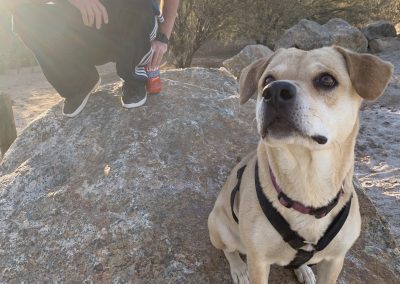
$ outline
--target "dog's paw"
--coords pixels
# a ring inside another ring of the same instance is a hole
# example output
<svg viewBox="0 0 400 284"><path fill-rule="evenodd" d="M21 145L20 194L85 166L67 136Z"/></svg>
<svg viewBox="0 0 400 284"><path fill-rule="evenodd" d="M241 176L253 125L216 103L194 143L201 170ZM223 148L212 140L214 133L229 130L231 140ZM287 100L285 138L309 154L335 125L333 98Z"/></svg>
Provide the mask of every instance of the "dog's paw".
<svg viewBox="0 0 400 284"><path fill-rule="evenodd" d="M293 270L297 278L300 283L309 284L314 284L316 283L316 279L314 274L312 270L309 266L305 265L303 265L298 268L298 269Z"/></svg>
<svg viewBox="0 0 400 284"><path fill-rule="evenodd" d="M231 274L233 281L234 284L248 284L250 283L248 269L247 270L247 266L244 262L243 264L232 267L231 265Z"/></svg>

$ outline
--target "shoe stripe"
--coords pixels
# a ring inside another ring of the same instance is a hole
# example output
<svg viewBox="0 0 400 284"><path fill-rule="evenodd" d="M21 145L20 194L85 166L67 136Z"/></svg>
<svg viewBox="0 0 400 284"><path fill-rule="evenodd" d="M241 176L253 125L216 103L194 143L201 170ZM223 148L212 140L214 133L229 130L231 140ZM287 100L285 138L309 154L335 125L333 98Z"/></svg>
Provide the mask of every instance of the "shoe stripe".
<svg viewBox="0 0 400 284"><path fill-rule="evenodd" d="M157 36L156 35L158 28L158 21L156 16L155 19L155 24L153 29L151 33L150 34L150 41L155 40L153 39Z"/></svg>
<svg viewBox="0 0 400 284"><path fill-rule="evenodd" d="M139 107L145 104L147 100L147 92L145 96L141 101L140 101L136 103L126 104L123 102L123 97L121 97L121 102L123 107L130 109L130 108L134 108Z"/></svg>
<svg viewBox="0 0 400 284"><path fill-rule="evenodd" d="M152 55L153 51L154 50L150 49L141 60L138 65L138 66L145 65L149 62Z"/></svg>
<svg viewBox="0 0 400 284"><path fill-rule="evenodd" d="M140 75L146 75L147 77L147 73L143 67L135 67L135 74Z"/></svg>
<svg viewBox="0 0 400 284"><path fill-rule="evenodd" d="M92 89L86 96L84 100L83 100L81 104L73 113L69 114L65 114L64 111L64 107L63 105L62 111L63 115L70 118L74 118L75 117L82 112L82 111L86 105L91 94L96 91L99 86L101 83L101 79L100 77L98 81Z"/></svg>
<svg viewBox="0 0 400 284"><path fill-rule="evenodd" d="M134 67L134 74L140 76L144 76L142 77L148 78L147 72L145 71L144 66L146 66L149 64L153 54L153 50L150 46L150 49L143 57L140 61L138 65ZM153 41L156 37L157 32L158 28L158 20L156 16L155 18L155 22L154 27L152 31L149 36L150 37L150 41Z"/></svg>

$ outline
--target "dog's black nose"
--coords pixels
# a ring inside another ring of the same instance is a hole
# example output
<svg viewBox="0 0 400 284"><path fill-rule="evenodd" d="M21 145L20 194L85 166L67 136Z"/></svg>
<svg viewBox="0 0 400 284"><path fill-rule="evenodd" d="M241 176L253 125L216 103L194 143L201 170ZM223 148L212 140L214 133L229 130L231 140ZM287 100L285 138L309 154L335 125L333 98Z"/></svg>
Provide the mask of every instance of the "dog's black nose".
<svg viewBox="0 0 400 284"><path fill-rule="evenodd" d="M296 86L293 84L289 82L285 81L276 81L269 84L264 88L262 97L263 97L266 102L271 103L272 103L273 106L277 107L280 105L285 105L290 103L295 100L296 92Z"/></svg>

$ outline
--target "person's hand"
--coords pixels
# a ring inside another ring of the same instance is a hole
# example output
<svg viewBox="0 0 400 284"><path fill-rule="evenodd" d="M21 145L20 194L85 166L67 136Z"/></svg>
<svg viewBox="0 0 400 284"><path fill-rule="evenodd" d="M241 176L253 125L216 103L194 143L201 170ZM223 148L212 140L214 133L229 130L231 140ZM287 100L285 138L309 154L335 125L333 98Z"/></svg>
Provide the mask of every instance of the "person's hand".
<svg viewBox="0 0 400 284"><path fill-rule="evenodd" d="M108 25L109 20L107 10L99 0L67 0L75 7L80 10L84 24L91 27L95 24L97 29L100 29L103 23Z"/></svg>
<svg viewBox="0 0 400 284"><path fill-rule="evenodd" d="M161 42L157 40L153 40L151 43L151 45L153 52L152 58L148 66L153 69L154 67L154 69L159 67L162 61L163 57L166 52L168 48L168 45L165 43Z"/></svg>

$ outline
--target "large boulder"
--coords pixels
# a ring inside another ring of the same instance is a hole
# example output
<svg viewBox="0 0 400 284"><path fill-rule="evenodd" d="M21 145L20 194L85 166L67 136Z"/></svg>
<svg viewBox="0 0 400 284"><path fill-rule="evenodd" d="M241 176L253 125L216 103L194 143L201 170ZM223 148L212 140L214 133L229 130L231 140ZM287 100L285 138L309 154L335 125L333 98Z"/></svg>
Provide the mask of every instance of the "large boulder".
<svg viewBox="0 0 400 284"><path fill-rule="evenodd" d="M335 18L330 20L322 26L326 28L330 35L332 40L331 45L338 45L351 50L358 52L367 52L368 46L368 41L361 31L340 18Z"/></svg>
<svg viewBox="0 0 400 284"><path fill-rule="evenodd" d="M189 69L169 71L165 73L163 94L149 97L147 106L132 110L125 110L121 106L117 95L120 85L109 84L91 98L83 113L77 119L64 119L60 113L60 104L54 107L25 129L7 153L0 165L0 283L68 282L127 283L231 283L228 265L222 252L213 248L208 237L207 218L218 193L228 174L239 158L255 147L258 139L254 125L254 100L239 108L237 84L231 75L219 70ZM364 193L359 191L363 220L362 235L346 258L346 262L339 283L399 283L400 262L394 241L389 232L386 224ZM296 283L291 271L275 267L271 271L271 283Z"/></svg>
<svg viewBox="0 0 400 284"><path fill-rule="evenodd" d="M299 23L287 30L277 42L274 48L284 48L295 47L304 50L309 50L325 46L338 45L359 52L367 52L368 42L362 32L345 21L341 19L336 18L331 20L326 23L327 24L321 25L313 21L303 19L299 21Z"/></svg>
<svg viewBox="0 0 400 284"><path fill-rule="evenodd" d="M388 37L384 38L374 39L370 41L369 42L369 49L371 53L379 53L385 51L396 51L400 50L400 38L398 37Z"/></svg>
<svg viewBox="0 0 400 284"><path fill-rule="evenodd" d="M393 23L388 21L382 21L384 20L380 21L377 21L370 24L365 27L362 31L367 39L370 40L379 39L389 37L396 37L397 32L395 27Z"/></svg>
<svg viewBox="0 0 400 284"><path fill-rule="evenodd" d="M396 114L399 112L400 108L400 61L399 50L386 50L378 54L381 59L389 61L395 66L392 79L387 88L384 95L380 97L375 101L364 101L364 105L369 106L374 105L382 107L382 111L389 109ZM389 134L391 129L395 129L391 121L387 129ZM393 166L398 169L400 170L399 164ZM376 124L371 126L376 128ZM396 143L392 145L398 145ZM398 184L400 185L400 181ZM400 232L400 225L399 230Z"/></svg>
<svg viewBox="0 0 400 284"><path fill-rule="evenodd" d="M264 45L248 45L236 55L233 57L228 59L223 62L223 66L237 78L239 78L242 70L243 69L250 64L260 58L266 57L270 57L274 52Z"/></svg>
<svg viewBox="0 0 400 284"><path fill-rule="evenodd" d="M316 22L310 20L302 19L299 23L288 29L275 44L275 48L286 48L295 47L304 50L309 50L322 47L331 45L332 40L328 30Z"/></svg>

